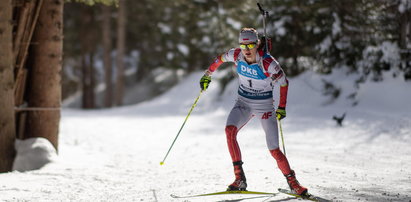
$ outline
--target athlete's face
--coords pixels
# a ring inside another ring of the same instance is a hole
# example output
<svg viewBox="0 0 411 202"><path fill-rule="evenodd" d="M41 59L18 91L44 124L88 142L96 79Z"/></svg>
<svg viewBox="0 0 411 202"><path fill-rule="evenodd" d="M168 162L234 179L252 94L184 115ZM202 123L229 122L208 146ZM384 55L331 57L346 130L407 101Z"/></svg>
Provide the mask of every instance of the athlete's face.
<svg viewBox="0 0 411 202"><path fill-rule="evenodd" d="M240 44L241 51L245 58L248 63L254 63L256 62L257 46L258 44L254 42L249 42L251 43L244 43Z"/></svg>

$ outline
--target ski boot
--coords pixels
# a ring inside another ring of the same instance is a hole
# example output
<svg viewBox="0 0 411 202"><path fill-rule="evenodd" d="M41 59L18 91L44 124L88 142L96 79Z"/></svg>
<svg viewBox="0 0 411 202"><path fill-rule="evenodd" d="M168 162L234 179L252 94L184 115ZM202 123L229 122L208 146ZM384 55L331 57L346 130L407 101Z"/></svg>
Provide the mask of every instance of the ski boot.
<svg viewBox="0 0 411 202"><path fill-rule="evenodd" d="M241 161L236 161L238 162L233 162L234 168L235 177L235 181L227 188L227 191L245 191L247 186L246 179L242 166L243 162Z"/></svg>
<svg viewBox="0 0 411 202"><path fill-rule="evenodd" d="M303 195L307 194L308 189L300 185L298 181L295 176L295 172L292 170L291 169L291 173L287 175L285 175L288 184L292 192L299 195Z"/></svg>

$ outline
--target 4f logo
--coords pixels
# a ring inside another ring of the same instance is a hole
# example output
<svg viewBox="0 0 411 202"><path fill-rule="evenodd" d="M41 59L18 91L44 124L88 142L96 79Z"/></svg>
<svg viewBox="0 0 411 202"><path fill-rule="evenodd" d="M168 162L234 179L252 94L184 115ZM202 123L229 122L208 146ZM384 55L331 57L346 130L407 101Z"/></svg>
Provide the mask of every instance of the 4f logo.
<svg viewBox="0 0 411 202"><path fill-rule="evenodd" d="M268 119L272 116L272 112L265 112L262 117L262 119Z"/></svg>

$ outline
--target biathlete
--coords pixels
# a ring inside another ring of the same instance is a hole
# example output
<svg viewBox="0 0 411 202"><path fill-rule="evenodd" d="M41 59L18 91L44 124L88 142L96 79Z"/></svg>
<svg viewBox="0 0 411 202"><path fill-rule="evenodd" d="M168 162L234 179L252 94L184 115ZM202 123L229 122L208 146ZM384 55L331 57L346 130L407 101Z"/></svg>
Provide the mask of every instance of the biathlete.
<svg viewBox="0 0 411 202"><path fill-rule="evenodd" d="M253 28L242 28L239 34L239 48L233 48L224 54L217 57L214 62L208 68L200 81L201 90L206 90L211 82L211 75L223 62L235 62L239 83L237 100L228 117L225 130L229 152L230 153L234 168L235 179L233 183L229 185L227 190L246 190L247 185L244 171L242 166L243 164L240 147L237 141L237 135L240 129L253 117L257 117L260 121L266 136L266 142L270 153L276 161L279 168L284 175L292 192L301 195L307 193L307 188L300 185L296 178L295 173L290 167L289 163L286 157L279 148L277 117L281 120L286 117L286 109L288 86L289 83L284 72L277 61L269 54L264 52L261 48L262 44L258 37L257 31ZM280 84L280 99L276 111L274 106L273 91L274 84Z"/></svg>

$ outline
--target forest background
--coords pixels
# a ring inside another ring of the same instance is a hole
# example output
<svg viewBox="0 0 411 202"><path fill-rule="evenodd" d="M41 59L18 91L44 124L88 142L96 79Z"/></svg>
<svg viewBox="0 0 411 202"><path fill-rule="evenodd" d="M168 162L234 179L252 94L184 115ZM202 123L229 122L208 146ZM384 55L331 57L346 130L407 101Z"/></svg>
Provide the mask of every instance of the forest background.
<svg viewBox="0 0 411 202"><path fill-rule="evenodd" d="M167 90L191 72L206 69L214 57L237 45L238 31L243 27L256 27L262 36L263 31L262 16L254 0L233 1L225 0L177 0L171 1L153 0L129 1L124 2L124 10L119 9L117 2L109 6L91 1L85 4L73 1L65 4L64 11L64 53L63 76L63 98L65 106L84 108L103 108L118 105L137 103L151 98ZM333 69L345 68L348 74L358 74L362 76L352 85L359 85L368 79L378 82L383 82L382 72L391 70L393 77L404 77L407 82L411 79L411 2L406 0L313 0L305 1L277 0L273 1L261 0L260 2L269 13L267 21L267 34L272 40L272 55L278 60L289 77L294 77L307 70L312 70L320 74L330 74ZM339 90L332 82L324 81L324 94L338 98ZM230 70L219 80L224 86L235 76ZM355 91L350 97L355 105ZM124 21L118 20L121 15L126 16ZM123 29L125 39L119 37Z"/></svg>

